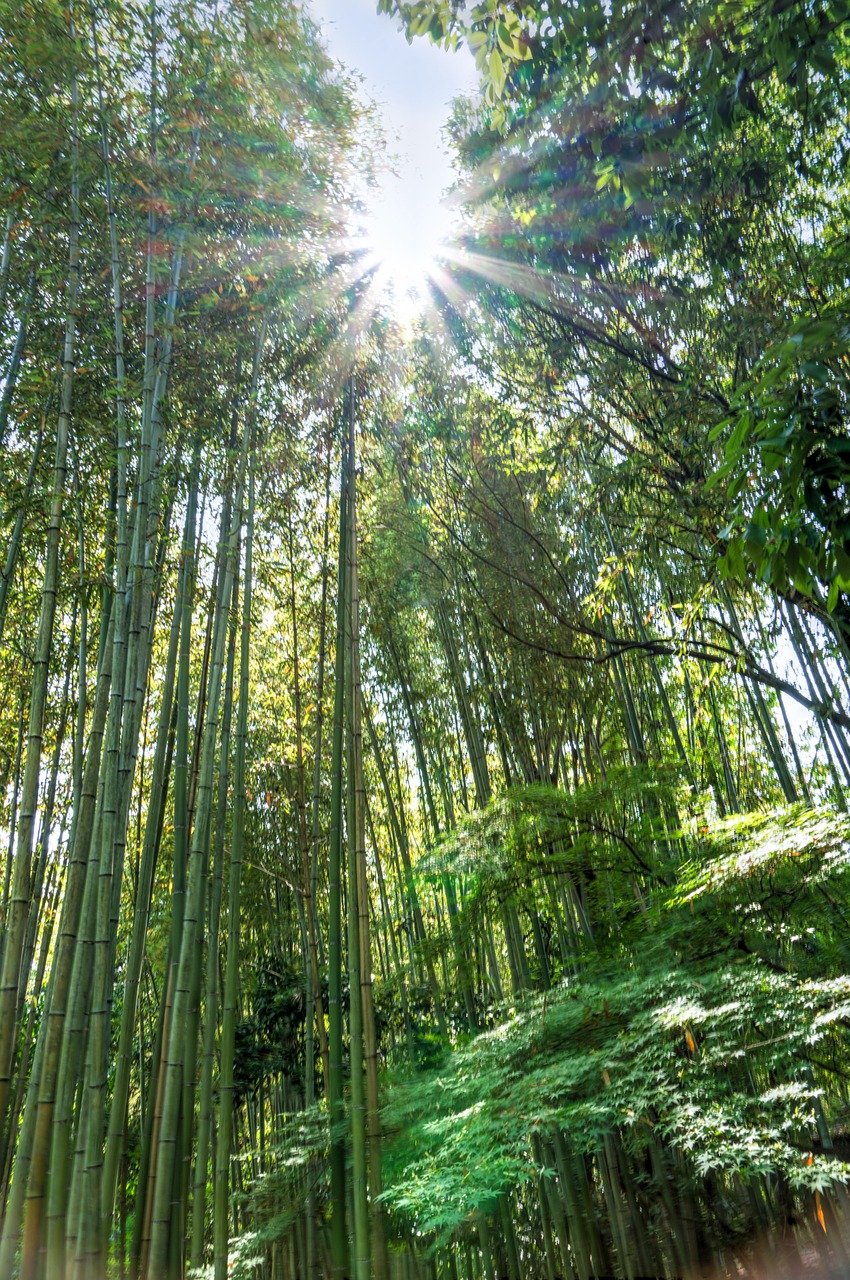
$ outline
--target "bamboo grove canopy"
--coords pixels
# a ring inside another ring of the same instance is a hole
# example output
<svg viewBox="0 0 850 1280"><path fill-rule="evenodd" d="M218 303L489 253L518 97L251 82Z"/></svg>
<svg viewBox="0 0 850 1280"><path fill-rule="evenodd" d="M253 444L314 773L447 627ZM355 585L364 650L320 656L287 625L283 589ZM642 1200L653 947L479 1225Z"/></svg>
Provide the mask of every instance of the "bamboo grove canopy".
<svg viewBox="0 0 850 1280"><path fill-rule="evenodd" d="M454 102L448 127L460 217L414 321L399 319L359 230L392 126L328 53L308 7L290 0L0 0L0 850L0 1279L509 1280L833 1274L850 1271L850 884L850 438L848 434L850 5L844 0L420 0L374 4L404 38L471 50L480 90Z"/></svg>

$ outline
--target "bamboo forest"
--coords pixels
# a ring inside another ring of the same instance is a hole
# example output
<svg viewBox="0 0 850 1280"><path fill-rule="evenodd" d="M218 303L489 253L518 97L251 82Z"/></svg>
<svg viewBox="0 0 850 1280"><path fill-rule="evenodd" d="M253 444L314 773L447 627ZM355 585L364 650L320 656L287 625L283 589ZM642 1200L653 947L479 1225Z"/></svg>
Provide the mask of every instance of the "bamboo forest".
<svg viewBox="0 0 850 1280"><path fill-rule="evenodd" d="M39 0L0 2L0 1280L781 1280L850 1274L850 0ZM422 180L451 228L426 248L428 215L401 217L400 250L368 227L377 192L406 185L393 106L334 42L344 30L398 82L448 177ZM440 98L432 129L417 93Z"/></svg>

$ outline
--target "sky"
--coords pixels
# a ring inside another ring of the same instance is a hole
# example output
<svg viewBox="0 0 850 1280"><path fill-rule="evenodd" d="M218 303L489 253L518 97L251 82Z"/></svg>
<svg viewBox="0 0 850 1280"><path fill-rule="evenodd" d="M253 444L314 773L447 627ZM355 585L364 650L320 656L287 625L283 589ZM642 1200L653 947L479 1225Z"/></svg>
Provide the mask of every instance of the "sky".
<svg viewBox="0 0 850 1280"><path fill-rule="evenodd" d="M452 97L476 90L477 78L473 57L465 48L455 53L440 49L423 36L408 44L395 18L376 14L376 0L309 0L329 55L363 77L363 94L378 104L398 176L385 175L379 192L367 198L372 208L368 227L370 246L382 260L397 292L416 287L451 224L451 213L441 198L453 181L450 159L441 132L448 119Z"/></svg>

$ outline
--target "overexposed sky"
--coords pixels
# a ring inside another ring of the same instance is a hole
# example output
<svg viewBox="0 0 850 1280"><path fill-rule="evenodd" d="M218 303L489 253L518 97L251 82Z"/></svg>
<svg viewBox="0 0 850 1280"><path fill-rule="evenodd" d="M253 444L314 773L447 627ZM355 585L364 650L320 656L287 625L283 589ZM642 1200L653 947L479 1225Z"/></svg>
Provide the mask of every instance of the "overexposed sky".
<svg viewBox="0 0 850 1280"><path fill-rule="evenodd" d="M416 284L417 264L431 259L452 218L440 199L453 180L449 156L440 132L448 119L452 97L476 90L477 78L473 57L466 48L454 53L439 48L422 36L408 44L395 19L376 13L376 0L308 0L330 56L362 75L364 94L379 104L397 177L388 173L374 198L369 233L402 289Z"/></svg>

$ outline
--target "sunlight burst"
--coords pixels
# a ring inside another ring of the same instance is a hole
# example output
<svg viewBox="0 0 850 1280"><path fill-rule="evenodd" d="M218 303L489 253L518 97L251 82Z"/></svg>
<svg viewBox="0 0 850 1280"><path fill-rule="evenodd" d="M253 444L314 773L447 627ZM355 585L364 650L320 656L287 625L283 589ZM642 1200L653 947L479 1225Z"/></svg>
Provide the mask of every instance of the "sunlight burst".
<svg viewBox="0 0 850 1280"><path fill-rule="evenodd" d="M365 271L374 272L375 290L388 300L392 310L399 320L408 325L429 303L429 284L445 251L445 244L451 229L451 211L446 201L436 201L424 182L407 177L404 181L398 178L389 178L378 193L364 220L360 242L365 252L363 263Z"/></svg>

